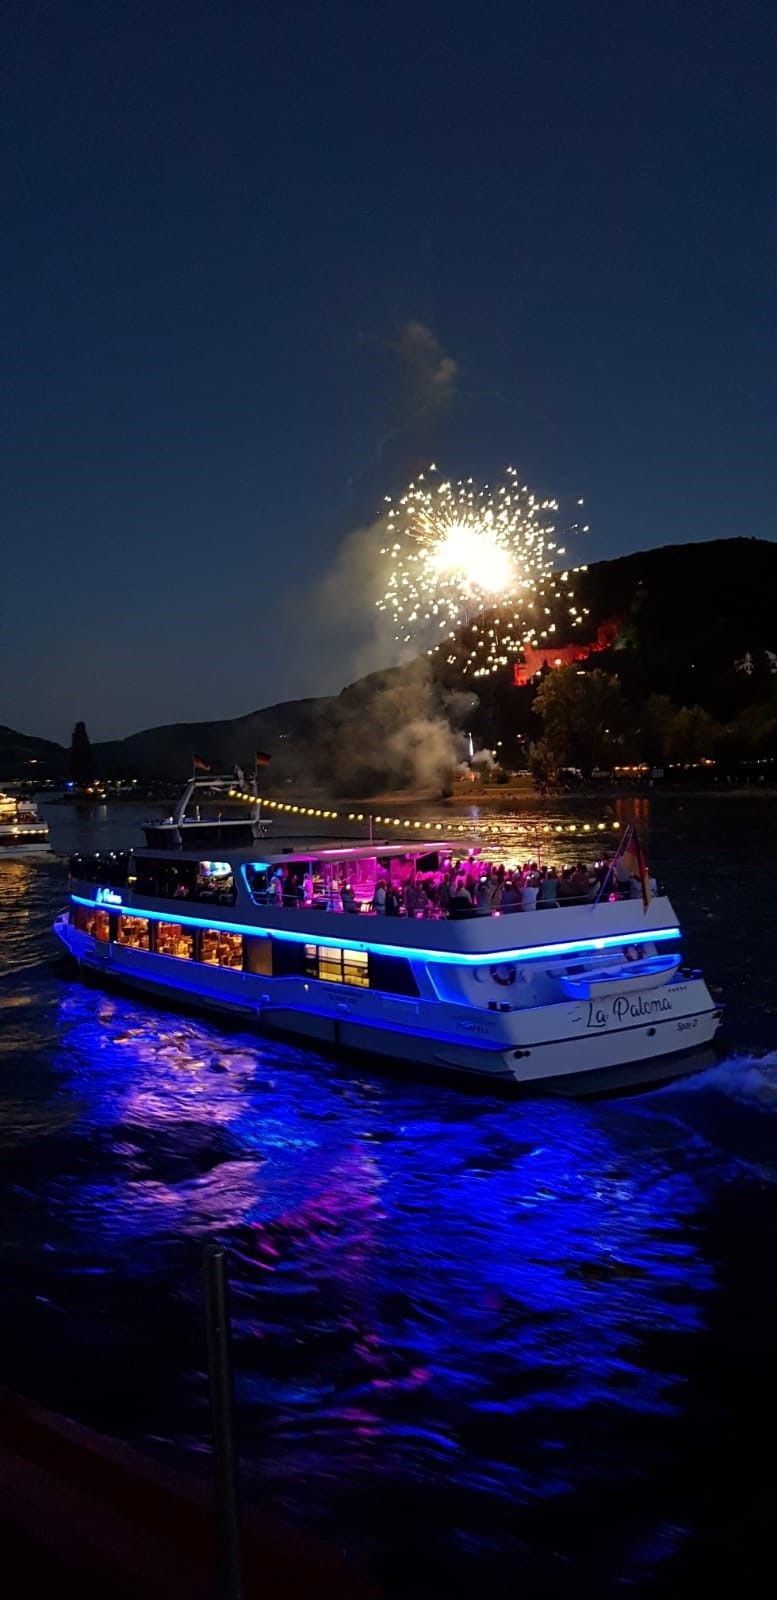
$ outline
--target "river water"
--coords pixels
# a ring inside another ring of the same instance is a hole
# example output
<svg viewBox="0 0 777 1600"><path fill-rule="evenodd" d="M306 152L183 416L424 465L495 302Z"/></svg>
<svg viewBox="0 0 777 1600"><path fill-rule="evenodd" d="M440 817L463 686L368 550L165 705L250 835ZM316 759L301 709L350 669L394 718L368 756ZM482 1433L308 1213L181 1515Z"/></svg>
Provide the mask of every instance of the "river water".
<svg viewBox="0 0 777 1600"><path fill-rule="evenodd" d="M622 822L635 810L687 932L685 951L728 1005L728 1050L719 1065L654 1093L595 1102L504 1098L283 1044L82 984L58 952L48 928L65 895L65 854L133 842L140 814L128 806L84 812L49 807L55 858L0 866L0 1117L3 1287L0 1320L3 1383L200 1473L207 1471L208 1422L201 1295L201 1247L215 1237L232 1249L236 1378L244 1492L258 1504L344 1547L393 1597L460 1595L486 1583L491 1596L686 1595L693 1583L743 1582L770 1554L777 1386L774 1357L777 1218L777 989L773 976L777 854L769 799L724 797L618 803ZM596 822L597 808L572 803L499 819L503 841L528 854L516 825Z"/></svg>

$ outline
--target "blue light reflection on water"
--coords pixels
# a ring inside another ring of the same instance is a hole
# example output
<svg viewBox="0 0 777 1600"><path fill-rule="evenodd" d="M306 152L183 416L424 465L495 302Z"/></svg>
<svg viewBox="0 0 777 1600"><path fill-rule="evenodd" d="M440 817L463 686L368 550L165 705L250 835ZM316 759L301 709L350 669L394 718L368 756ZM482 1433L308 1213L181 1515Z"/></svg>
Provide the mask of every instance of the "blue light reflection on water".
<svg viewBox="0 0 777 1600"><path fill-rule="evenodd" d="M702 1082L619 1102L505 1101L332 1060L82 986L44 950L40 939L62 891L56 870L26 865L24 920L5 939L0 1078L5 1302L0 1316L6 1380L105 1428L200 1464L207 1427L200 1307L200 1249L217 1234L233 1251L237 1378L246 1477L259 1501L344 1542L373 1566L392 1593L458 1593L482 1578L494 1593L514 1592L518 1580L563 1595L634 1581L683 1543L692 1507L671 1463L696 1407L698 1351L709 1347L722 1302L721 1241L709 1228L722 1197L772 1189L777 1072L770 1061L717 1069Z"/></svg>
<svg viewBox="0 0 777 1600"><path fill-rule="evenodd" d="M235 1250L236 1352L244 1445L264 1498L326 1531L352 1532L355 1502L368 1551L384 1537L381 1503L414 1487L429 1541L449 1550L448 1514L455 1504L459 1538L476 1542L484 1518L501 1548L518 1507L571 1494L611 1467L595 1463L596 1415L670 1417L682 1399L682 1375L660 1356L660 1334L688 1334L702 1327L714 1275L693 1237L693 1221L705 1197L707 1150L667 1120L646 1163L643 1113L635 1101L620 1108L538 1101L517 1106L375 1076L359 1077L289 1046L273 1046L68 983L60 992L56 1070L70 1120L49 1139L50 1172L35 1175L41 1234L31 1237L29 1204L23 1208L25 1256L39 1249L47 1293L31 1334L38 1348L53 1317L64 1384L75 1381L91 1407L134 1436L159 1433L196 1448L206 1426L193 1332L181 1327L199 1297L199 1243L216 1232ZM131 1365L143 1364L158 1337L171 1391L156 1381L139 1411L136 1375L125 1415L111 1376L82 1370L105 1358L114 1332Z"/></svg>

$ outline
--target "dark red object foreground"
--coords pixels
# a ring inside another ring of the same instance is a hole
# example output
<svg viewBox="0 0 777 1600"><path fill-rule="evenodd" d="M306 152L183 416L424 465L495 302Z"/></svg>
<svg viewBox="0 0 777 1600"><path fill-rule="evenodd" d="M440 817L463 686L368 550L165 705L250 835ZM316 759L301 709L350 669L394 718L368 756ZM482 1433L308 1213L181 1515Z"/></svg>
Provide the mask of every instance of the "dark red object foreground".
<svg viewBox="0 0 777 1600"><path fill-rule="evenodd" d="M19 1591L31 1600L38 1595L79 1596L81 1600L110 1593L112 1600L143 1596L143 1600L218 1600L220 1589L214 1509L209 1489L119 1443L0 1388L0 1536L3 1540L6 1580L10 1579L9 1557ZM255 1511L241 1514L241 1547L245 1600L306 1600L307 1595L320 1600L378 1600L374 1586L352 1573L339 1554Z"/></svg>

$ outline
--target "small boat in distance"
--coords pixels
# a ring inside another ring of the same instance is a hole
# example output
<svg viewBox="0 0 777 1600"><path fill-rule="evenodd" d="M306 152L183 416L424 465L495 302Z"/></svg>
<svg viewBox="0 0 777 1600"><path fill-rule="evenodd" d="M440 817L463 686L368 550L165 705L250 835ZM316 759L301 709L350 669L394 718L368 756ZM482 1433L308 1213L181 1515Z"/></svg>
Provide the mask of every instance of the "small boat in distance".
<svg viewBox="0 0 777 1600"><path fill-rule="evenodd" d="M261 808L256 793L256 781L254 777L254 795L247 808L231 805L225 815L223 807L226 800L231 802L236 793L236 783L240 782L242 791L246 786L242 773L227 776L191 777L171 815L159 821L145 823L144 830L147 845L156 848L204 848L223 843L239 846L250 843L267 832L267 823L261 820Z"/></svg>
<svg viewBox="0 0 777 1600"><path fill-rule="evenodd" d="M16 859L49 851L49 827L47 822L39 817L36 806L28 798L0 791L0 859Z"/></svg>
<svg viewBox="0 0 777 1600"><path fill-rule="evenodd" d="M664 892L634 896L634 884L617 883L613 863L603 863L598 893L538 907L536 890L502 910L482 892L492 866L478 841L452 842L441 836L380 839L261 835L260 803L254 798L248 818L205 817L196 798L201 781L193 777L172 819L147 827L144 849L71 858L69 902L53 929L81 967L155 995L195 1003L273 1030L430 1068L452 1070L524 1086L551 1085L592 1091L619 1081L651 1083L685 1069L678 1064L712 1042L722 1019L700 972L682 966L678 917Z"/></svg>

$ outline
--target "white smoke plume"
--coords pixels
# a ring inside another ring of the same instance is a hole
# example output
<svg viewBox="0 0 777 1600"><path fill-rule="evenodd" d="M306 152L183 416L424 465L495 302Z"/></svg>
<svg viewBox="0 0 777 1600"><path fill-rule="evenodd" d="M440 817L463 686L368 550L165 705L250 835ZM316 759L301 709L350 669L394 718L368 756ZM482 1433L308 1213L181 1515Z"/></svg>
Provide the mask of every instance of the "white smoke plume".
<svg viewBox="0 0 777 1600"><path fill-rule="evenodd" d="M428 325L420 321L410 321L402 326L393 347L403 367L413 411L417 414L440 407L450 401L455 393L459 370L457 362L446 354L437 337Z"/></svg>
<svg viewBox="0 0 777 1600"><path fill-rule="evenodd" d="M426 421L433 421L448 405L456 395L460 367L453 357L449 356L429 325L416 319L401 324L394 338L388 339L367 336L367 342L374 344L391 354L400 392L394 406L396 419L380 437L371 455L349 479L351 488L368 473L380 465L387 447L402 435Z"/></svg>

